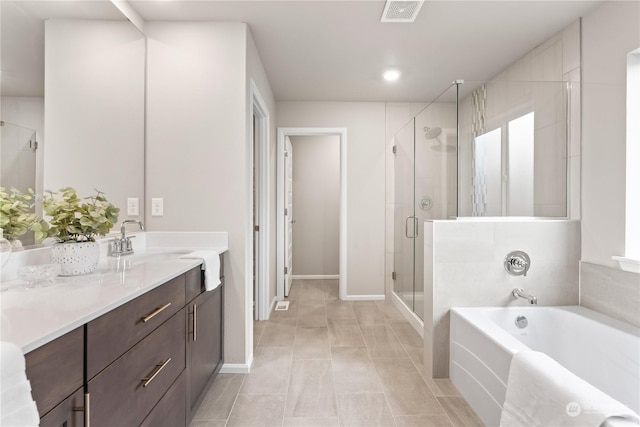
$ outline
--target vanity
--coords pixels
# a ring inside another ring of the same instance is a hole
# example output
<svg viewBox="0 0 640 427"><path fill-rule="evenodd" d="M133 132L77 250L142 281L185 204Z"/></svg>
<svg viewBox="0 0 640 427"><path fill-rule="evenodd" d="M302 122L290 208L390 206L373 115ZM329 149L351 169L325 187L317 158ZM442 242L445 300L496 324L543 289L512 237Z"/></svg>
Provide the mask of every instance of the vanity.
<svg viewBox="0 0 640 427"><path fill-rule="evenodd" d="M102 260L96 274L60 279L60 283L46 288L3 292L2 328L3 339L13 341L21 347L25 355L27 374L41 419L40 426L185 426L189 424L223 363L224 317L224 251L223 247L220 253L220 285L209 291L205 290L205 273L202 269L202 259L178 259L183 251L166 253L151 250L134 256L122 266L114 259Z"/></svg>

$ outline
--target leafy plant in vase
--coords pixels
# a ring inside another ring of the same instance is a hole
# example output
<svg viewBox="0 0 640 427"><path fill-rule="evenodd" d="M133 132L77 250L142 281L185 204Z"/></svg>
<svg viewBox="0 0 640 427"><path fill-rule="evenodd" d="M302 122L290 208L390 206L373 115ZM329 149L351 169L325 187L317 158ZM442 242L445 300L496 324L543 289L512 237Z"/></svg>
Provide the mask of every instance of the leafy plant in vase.
<svg viewBox="0 0 640 427"><path fill-rule="evenodd" d="M49 217L49 224L35 224L32 228L35 232L36 239L43 240L48 237L53 237L58 241L52 247L51 262L60 264L62 269L61 275L65 276L85 274L95 271L99 258L99 247L95 240L96 236L105 236L117 222L119 210L105 198L104 194L96 189L96 195L84 198L78 196L75 189L68 187L55 192L48 191L43 200L44 213Z"/></svg>
<svg viewBox="0 0 640 427"><path fill-rule="evenodd" d="M26 195L14 187L7 191L4 187L0 187L0 229L2 229L2 236L10 242L13 249L20 249L22 245L19 237L23 235L37 224L37 227L46 227L46 223L41 219L32 211L33 205L32 200L35 197L33 189L29 189Z"/></svg>

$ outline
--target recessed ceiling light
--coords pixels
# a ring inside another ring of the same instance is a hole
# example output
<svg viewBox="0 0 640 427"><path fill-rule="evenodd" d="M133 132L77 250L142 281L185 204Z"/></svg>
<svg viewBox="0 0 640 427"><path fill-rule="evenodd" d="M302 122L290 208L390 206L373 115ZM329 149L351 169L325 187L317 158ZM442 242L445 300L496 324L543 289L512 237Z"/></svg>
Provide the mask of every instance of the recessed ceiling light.
<svg viewBox="0 0 640 427"><path fill-rule="evenodd" d="M386 81L394 81L398 80L400 76L400 72L397 70L388 70L384 72L383 77Z"/></svg>

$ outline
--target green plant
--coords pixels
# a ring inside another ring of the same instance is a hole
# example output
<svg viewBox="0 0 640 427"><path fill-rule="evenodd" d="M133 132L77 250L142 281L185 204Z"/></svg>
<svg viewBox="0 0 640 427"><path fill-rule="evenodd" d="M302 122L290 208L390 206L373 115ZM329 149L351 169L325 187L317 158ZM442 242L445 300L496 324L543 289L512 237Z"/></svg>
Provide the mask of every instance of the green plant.
<svg viewBox="0 0 640 427"><path fill-rule="evenodd" d="M28 188L28 194L24 194L17 189L12 187L8 192L4 187L0 187L0 228L2 228L4 237L9 240L14 240L25 233L36 224L40 227L47 225L32 211L33 205L31 201L34 197L34 191Z"/></svg>
<svg viewBox="0 0 640 427"><path fill-rule="evenodd" d="M49 225L36 224L32 227L35 232L36 239L42 240L48 237L54 237L60 242L70 242L95 241L95 236L105 236L117 221L119 210L104 197L104 193L96 190L97 195L84 198L78 196L75 189L68 187L55 192L47 191L43 203L45 214L50 217ZM60 198L54 197L60 194Z"/></svg>

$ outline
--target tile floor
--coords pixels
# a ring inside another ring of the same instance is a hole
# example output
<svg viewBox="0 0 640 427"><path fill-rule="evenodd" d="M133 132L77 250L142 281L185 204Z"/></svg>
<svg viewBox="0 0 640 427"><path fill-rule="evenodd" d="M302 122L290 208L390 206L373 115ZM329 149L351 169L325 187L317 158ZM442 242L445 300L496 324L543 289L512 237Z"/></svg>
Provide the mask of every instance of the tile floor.
<svg viewBox="0 0 640 427"><path fill-rule="evenodd" d="M191 423L191 427L272 426L304 427L309 426L422 426L483 426L481 422L449 380L432 380L424 374L422 339L391 303L382 301L345 302L338 299L338 285L336 280L302 280L293 282L288 311L273 312L269 321L254 323L254 362L249 375L219 374Z"/></svg>

